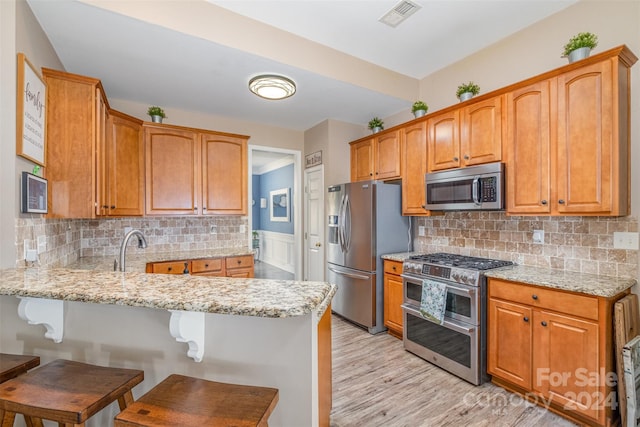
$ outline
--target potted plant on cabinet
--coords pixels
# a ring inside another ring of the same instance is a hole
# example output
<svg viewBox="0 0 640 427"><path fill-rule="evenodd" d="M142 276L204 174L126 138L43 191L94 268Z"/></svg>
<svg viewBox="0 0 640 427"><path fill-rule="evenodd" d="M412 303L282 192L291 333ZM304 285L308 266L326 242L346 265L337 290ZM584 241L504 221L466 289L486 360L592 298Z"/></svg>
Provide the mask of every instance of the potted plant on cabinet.
<svg viewBox="0 0 640 427"><path fill-rule="evenodd" d="M415 118L421 117L425 115L428 110L428 106L423 101L417 100L412 106L412 114L413 112Z"/></svg>
<svg viewBox="0 0 640 427"><path fill-rule="evenodd" d="M459 85L457 90L456 95L461 102L469 99L476 95L480 93L480 87L476 84L471 81L468 83Z"/></svg>
<svg viewBox="0 0 640 427"><path fill-rule="evenodd" d="M151 116L152 122L158 123L162 123L162 119L166 117L166 116L162 108L158 106L150 106L148 110L148 115Z"/></svg>
<svg viewBox="0 0 640 427"><path fill-rule="evenodd" d="M368 124L368 128L373 132L371 133L375 133L379 132L384 129L383 124L384 124L382 120L378 117L374 117L374 118L370 120Z"/></svg>
<svg viewBox="0 0 640 427"><path fill-rule="evenodd" d="M565 45L562 57L568 57L569 63L575 62L575 61L587 58L589 56L591 49L595 48L598 43L598 39L595 34L588 32L581 32L571 38Z"/></svg>

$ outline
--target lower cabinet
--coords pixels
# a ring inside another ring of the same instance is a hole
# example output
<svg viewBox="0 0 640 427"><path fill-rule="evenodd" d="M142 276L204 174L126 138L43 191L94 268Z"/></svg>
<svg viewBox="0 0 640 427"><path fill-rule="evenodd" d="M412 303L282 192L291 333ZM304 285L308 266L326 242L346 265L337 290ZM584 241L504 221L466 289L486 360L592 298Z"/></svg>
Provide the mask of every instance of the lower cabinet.
<svg viewBox="0 0 640 427"><path fill-rule="evenodd" d="M401 276L402 270L402 262L390 260L384 260L384 324L388 329L389 333L399 338L403 338L403 315L401 306L403 301L403 285Z"/></svg>
<svg viewBox="0 0 640 427"><path fill-rule="evenodd" d="M598 297L495 279L488 279L488 371L494 383L521 394L543 406L550 405L551 409L582 424L599 425L613 425L617 418L617 401L614 356L612 347L613 333L612 313L613 303L626 293L610 298Z"/></svg>
<svg viewBox="0 0 640 427"><path fill-rule="evenodd" d="M253 255L244 255L240 256L235 256L187 260L168 261L148 263L146 266L146 273L171 274L190 274L199 276L218 277L227 277L250 278L254 277L254 260Z"/></svg>

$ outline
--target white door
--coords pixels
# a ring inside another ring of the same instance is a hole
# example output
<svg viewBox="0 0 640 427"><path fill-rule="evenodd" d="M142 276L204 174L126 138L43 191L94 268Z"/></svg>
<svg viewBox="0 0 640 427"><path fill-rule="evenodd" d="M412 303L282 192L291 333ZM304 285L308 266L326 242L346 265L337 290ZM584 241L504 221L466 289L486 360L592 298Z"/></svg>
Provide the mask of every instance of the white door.
<svg viewBox="0 0 640 427"><path fill-rule="evenodd" d="M324 174L323 165L319 165L305 170L304 176L305 200L304 243L305 241L304 276L305 280L314 281L325 281L325 243L324 186Z"/></svg>

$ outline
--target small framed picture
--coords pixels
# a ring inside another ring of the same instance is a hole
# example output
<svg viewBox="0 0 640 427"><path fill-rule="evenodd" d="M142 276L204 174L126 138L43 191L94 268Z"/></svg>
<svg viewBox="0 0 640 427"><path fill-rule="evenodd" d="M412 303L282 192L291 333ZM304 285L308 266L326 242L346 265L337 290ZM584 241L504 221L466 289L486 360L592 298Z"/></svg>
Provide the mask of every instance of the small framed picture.
<svg viewBox="0 0 640 427"><path fill-rule="evenodd" d="M46 179L27 172L22 172L21 211L23 213L47 213L47 198L48 184Z"/></svg>

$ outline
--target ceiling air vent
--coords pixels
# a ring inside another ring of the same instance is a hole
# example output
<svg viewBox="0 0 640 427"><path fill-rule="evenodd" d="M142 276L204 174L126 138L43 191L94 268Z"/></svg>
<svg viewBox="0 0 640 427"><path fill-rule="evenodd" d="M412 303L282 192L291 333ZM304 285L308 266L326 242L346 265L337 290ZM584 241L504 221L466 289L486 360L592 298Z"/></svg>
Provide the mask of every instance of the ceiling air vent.
<svg viewBox="0 0 640 427"><path fill-rule="evenodd" d="M379 19L379 21L390 26L395 28L398 25L405 20L419 9L422 7L417 4L408 0L403 0L396 5L384 15Z"/></svg>

